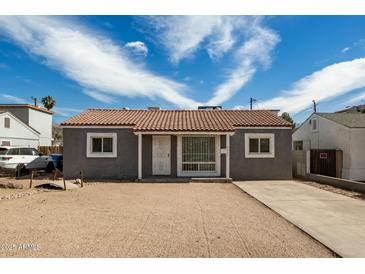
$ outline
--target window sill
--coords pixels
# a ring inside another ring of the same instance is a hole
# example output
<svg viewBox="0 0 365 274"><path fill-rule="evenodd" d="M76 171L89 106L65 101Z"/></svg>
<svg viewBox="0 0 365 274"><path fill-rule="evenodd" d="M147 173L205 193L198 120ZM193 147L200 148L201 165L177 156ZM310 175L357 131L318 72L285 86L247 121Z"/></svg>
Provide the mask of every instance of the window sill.
<svg viewBox="0 0 365 274"><path fill-rule="evenodd" d="M87 156L87 158L117 158L117 155L114 153L88 153Z"/></svg>
<svg viewBox="0 0 365 274"><path fill-rule="evenodd" d="M219 171L180 171L177 173L177 177L204 177L213 176L211 177L221 176Z"/></svg>
<svg viewBox="0 0 365 274"><path fill-rule="evenodd" d="M260 154L249 154L245 155L245 158L275 158L275 155L270 153L264 154L266 153L262 153Z"/></svg>

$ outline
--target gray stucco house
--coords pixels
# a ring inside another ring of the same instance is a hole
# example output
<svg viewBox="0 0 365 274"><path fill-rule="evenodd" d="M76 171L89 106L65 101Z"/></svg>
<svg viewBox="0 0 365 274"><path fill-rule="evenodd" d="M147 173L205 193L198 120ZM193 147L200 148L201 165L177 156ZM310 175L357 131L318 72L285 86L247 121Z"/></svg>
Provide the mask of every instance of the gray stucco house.
<svg viewBox="0 0 365 274"><path fill-rule="evenodd" d="M291 139L292 133L292 125L278 116L275 112L264 110L223 110L219 109L197 110L161 110L157 109L139 110L117 109L89 109L62 123L64 136L64 173L66 178L76 178L82 170L86 178L99 179L134 179L171 178L193 178L198 177L213 178L223 178L236 180L255 179L290 179L292 175Z"/></svg>

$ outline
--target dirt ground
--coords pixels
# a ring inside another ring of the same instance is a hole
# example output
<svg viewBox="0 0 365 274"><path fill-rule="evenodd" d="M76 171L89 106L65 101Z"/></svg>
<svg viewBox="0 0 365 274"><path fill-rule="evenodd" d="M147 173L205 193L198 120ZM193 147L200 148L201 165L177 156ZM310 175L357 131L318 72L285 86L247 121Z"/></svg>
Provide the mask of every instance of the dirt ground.
<svg viewBox="0 0 365 274"><path fill-rule="evenodd" d="M90 183L81 189L65 191L41 191L18 199L8 200L0 200L0 257L334 257L333 253L297 228L231 184L196 183L184 184L99 183Z"/></svg>
<svg viewBox="0 0 365 274"><path fill-rule="evenodd" d="M301 180L296 179L302 183L312 186L328 191L346 196L357 199L364 200L365 200L365 194L359 192L347 190L335 187L328 185L315 182L311 181Z"/></svg>

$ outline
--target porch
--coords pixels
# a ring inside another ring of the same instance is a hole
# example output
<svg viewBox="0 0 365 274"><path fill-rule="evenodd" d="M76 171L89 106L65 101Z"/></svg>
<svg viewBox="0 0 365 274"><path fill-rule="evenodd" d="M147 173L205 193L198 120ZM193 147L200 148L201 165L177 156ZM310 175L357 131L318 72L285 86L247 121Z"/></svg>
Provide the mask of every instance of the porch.
<svg viewBox="0 0 365 274"><path fill-rule="evenodd" d="M178 178L154 177L150 178L143 178L136 181L143 183L228 183L233 181L232 178L218 177L208 178L204 177L192 178L188 178L184 177Z"/></svg>
<svg viewBox="0 0 365 274"><path fill-rule="evenodd" d="M221 182L231 181L230 174L230 137L234 132L207 132L203 133L189 132L176 133L160 132L134 132L138 137L138 181L145 182L192 182L197 181L202 182L223 181Z"/></svg>

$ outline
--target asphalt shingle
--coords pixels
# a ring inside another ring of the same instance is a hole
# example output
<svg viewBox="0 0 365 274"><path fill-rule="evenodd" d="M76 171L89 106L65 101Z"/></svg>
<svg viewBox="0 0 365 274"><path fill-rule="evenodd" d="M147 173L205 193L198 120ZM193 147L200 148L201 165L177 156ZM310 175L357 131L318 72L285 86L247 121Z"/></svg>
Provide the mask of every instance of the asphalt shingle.
<svg viewBox="0 0 365 274"><path fill-rule="evenodd" d="M315 113L318 115L325 118L333 121L339 124L341 124L347 127L352 128L365 128L365 114L363 113Z"/></svg>

